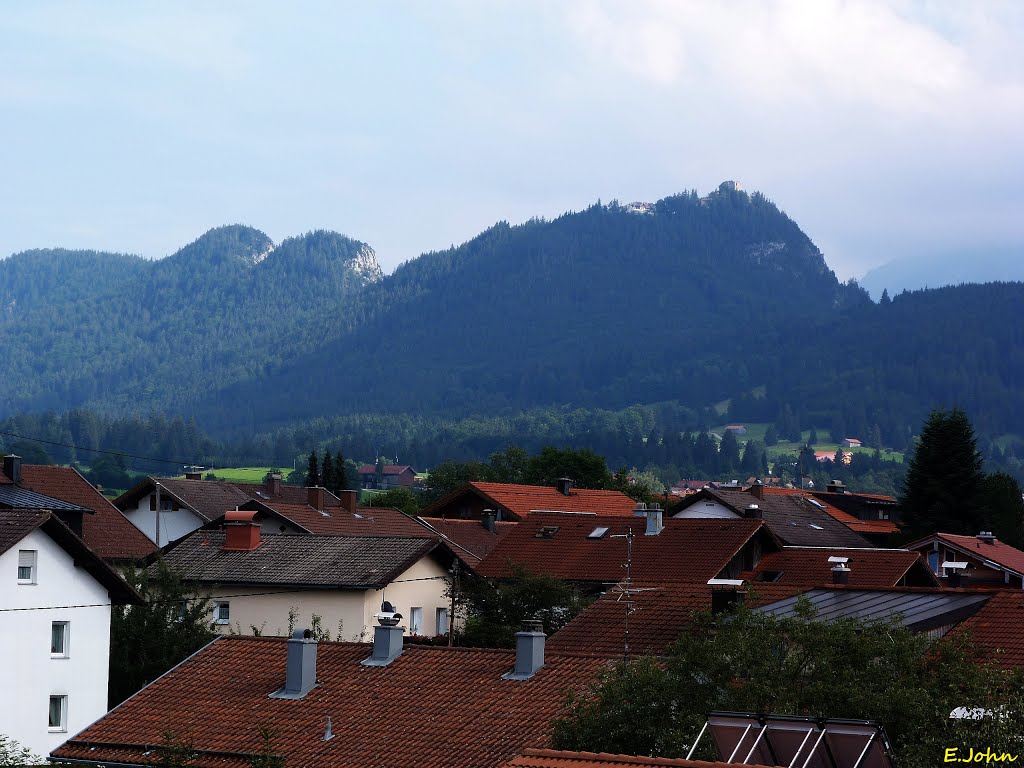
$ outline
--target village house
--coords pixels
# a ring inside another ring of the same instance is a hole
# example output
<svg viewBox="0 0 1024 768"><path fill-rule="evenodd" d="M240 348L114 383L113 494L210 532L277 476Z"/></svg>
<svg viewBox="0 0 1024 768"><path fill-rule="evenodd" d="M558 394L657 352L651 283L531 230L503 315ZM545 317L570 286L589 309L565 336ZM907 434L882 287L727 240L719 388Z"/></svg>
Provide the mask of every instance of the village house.
<svg viewBox="0 0 1024 768"><path fill-rule="evenodd" d="M975 536L935 533L906 545L906 548L919 552L926 559L930 570L948 586L1001 587L1024 588L1024 552L1002 542L990 532L984 531Z"/></svg>
<svg viewBox="0 0 1024 768"><path fill-rule="evenodd" d="M0 509L0 647L0 675L5 693L0 698L0 732L37 754L45 754L106 712L110 641L111 605L140 604L143 598L85 544L62 519L81 511L20 508Z"/></svg>
<svg viewBox="0 0 1024 768"><path fill-rule="evenodd" d="M295 622L315 623L333 638L367 639L373 618L384 599L401 608L409 634L434 636L448 632L450 620L450 599L447 594L448 572L454 557L444 545L410 519L409 523L427 535L412 537L380 535L322 534L264 535L254 511L230 511L225 514L222 531L203 527L164 549L164 562L186 582L212 598L212 622L220 633L286 635Z"/></svg>
<svg viewBox="0 0 1024 768"><path fill-rule="evenodd" d="M526 748L549 746L551 720L562 709L568 691L581 692L604 664L603 660L546 653L544 634L529 626L517 635L517 650L454 648L404 644L402 627L377 623L372 644L318 642L300 628L289 638L222 636L52 752L52 758L87 765L144 766L158 761L169 732L195 755L189 764L197 768L248 768L262 755L279 756L287 766L376 766L380 768L498 768ZM379 622L394 621L390 612L381 612ZM265 741L260 730L273 736Z"/></svg>
<svg viewBox="0 0 1024 768"><path fill-rule="evenodd" d="M379 474L377 465L369 464L364 464L358 467L360 487L365 489L388 490L397 487L412 487L416 481L416 471L409 465L382 465Z"/></svg>
<svg viewBox="0 0 1024 768"><path fill-rule="evenodd" d="M422 510L422 517L482 520L486 512L493 512L497 521L521 521L533 512L574 512L604 515L632 516L635 502L623 493L616 491L574 488L571 480L561 479L556 487L480 482L471 482L441 498Z"/></svg>

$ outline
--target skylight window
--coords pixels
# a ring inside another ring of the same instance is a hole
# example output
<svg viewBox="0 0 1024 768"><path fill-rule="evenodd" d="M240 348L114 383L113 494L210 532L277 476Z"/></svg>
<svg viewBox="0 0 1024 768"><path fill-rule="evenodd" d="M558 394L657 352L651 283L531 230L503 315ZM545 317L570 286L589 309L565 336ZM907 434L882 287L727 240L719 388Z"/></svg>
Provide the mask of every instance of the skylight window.
<svg viewBox="0 0 1024 768"><path fill-rule="evenodd" d="M825 505L816 499L812 498L807 498L808 502L818 508L824 510L826 509Z"/></svg>
<svg viewBox="0 0 1024 768"><path fill-rule="evenodd" d="M809 523L809 527L816 530L824 530L824 528L823 527L813 523Z"/></svg>
<svg viewBox="0 0 1024 768"><path fill-rule="evenodd" d="M559 529L559 526L555 526L544 526L535 534L535 538L552 539Z"/></svg>
<svg viewBox="0 0 1024 768"><path fill-rule="evenodd" d="M597 527L586 537L589 539L600 539L604 537L609 531L609 527Z"/></svg>

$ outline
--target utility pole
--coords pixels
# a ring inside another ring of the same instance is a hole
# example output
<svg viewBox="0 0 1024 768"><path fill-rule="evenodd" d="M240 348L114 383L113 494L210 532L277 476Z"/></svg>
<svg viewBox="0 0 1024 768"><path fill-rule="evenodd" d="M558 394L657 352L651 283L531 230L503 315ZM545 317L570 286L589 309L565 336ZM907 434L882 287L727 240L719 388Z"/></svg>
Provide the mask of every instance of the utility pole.
<svg viewBox="0 0 1024 768"><path fill-rule="evenodd" d="M459 585L459 560L455 559L451 570L452 578L450 585L450 590L451 594L448 633L448 647L454 646L454 633L456 602L456 596Z"/></svg>
<svg viewBox="0 0 1024 768"><path fill-rule="evenodd" d="M159 482L155 482L155 524L156 544L159 549L160 547L160 523L161 501L161 496L160 494L161 486Z"/></svg>

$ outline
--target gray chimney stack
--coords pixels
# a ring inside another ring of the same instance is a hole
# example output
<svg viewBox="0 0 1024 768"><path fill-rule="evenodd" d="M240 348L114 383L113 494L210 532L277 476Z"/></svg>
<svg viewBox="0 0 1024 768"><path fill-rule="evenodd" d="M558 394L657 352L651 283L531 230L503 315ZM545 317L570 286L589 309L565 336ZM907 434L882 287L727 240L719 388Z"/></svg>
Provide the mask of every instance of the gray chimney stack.
<svg viewBox="0 0 1024 768"><path fill-rule="evenodd" d="M646 510L646 528L645 535L650 536L658 535L664 529L663 520L663 512L658 503L651 503Z"/></svg>
<svg viewBox="0 0 1024 768"><path fill-rule="evenodd" d="M563 496L569 496L572 488L573 482L570 478L564 477L557 480L557 489Z"/></svg>
<svg viewBox="0 0 1024 768"><path fill-rule="evenodd" d="M481 522L482 526L491 533L496 533L496 512L492 509L485 509L482 511Z"/></svg>
<svg viewBox="0 0 1024 768"><path fill-rule="evenodd" d="M12 454L3 457L3 472L13 483L21 483L21 471L22 457Z"/></svg>
<svg viewBox="0 0 1024 768"><path fill-rule="evenodd" d="M393 606L388 602L383 602L381 612L377 616L379 624L374 627L374 637L371 657L361 662L362 666L387 666L401 655L403 651L403 627L397 625L403 616L395 612Z"/></svg>
<svg viewBox="0 0 1024 768"><path fill-rule="evenodd" d="M637 517L642 517L646 516L647 505L643 502L637 502L633 510L633 515Z"/></svg>
<svg viewBox="0 0 1024 768"><path fill-rule="evenodd" d="M503 675L502 678L508 680L526 680L531 678L544 666L545 646L546 635L542 632L542 623L538 621L525 621L522 626L522 631L516 633L516 658L514 671Z"/></svg>
<svg viewBox="0 0 1024 768"><path fill-rule="evenodd" d="M303 699L309 691L316 686L316 669L317 641L313 638L310 630L296 629L287 643L286 678L284 687L271 694L270 698L293 699Z"/></svg>

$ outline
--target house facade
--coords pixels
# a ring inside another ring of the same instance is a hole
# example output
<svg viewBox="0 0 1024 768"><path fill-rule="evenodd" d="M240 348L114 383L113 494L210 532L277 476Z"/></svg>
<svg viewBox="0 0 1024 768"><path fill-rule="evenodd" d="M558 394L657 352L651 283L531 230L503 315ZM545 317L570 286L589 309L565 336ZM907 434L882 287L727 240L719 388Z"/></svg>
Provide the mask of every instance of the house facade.
<svg viewBox="0 0 1024 768"><path fill-rule="evenodd" d="M6 695L0 696L0 732L37 754L44 755L107 712L111 604L140 603L142 598L92 552L52 513L45 510L0 510L0 606L0 675Z"/></svg>
<svg viewBox="0 0 1024 768"><path fill-rule="evenodd" d="M414 485L416 480L416 471L409 465L383 465L379 474L377 466L372 464L363 464L358 469L361 488L366 489L386 490L397 487L410 487Z"/></svg>

